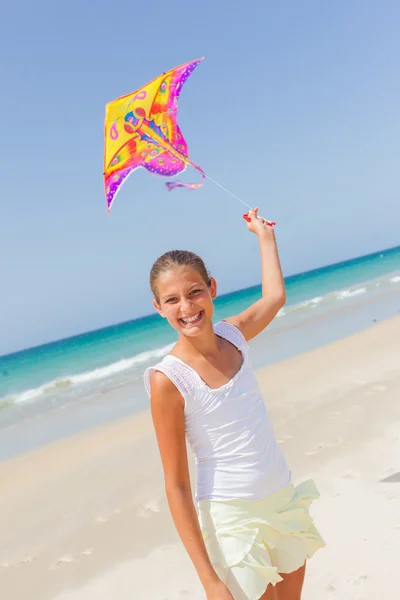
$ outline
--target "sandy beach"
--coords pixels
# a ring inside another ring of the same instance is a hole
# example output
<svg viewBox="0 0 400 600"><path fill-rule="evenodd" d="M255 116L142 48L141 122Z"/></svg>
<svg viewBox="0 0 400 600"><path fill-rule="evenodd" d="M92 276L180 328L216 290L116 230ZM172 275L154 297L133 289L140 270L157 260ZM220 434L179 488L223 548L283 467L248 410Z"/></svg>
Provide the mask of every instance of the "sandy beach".
<svg viewBox="0 0 400 600"><path fill-rule="evenodd" d="M203 600L205 596L171 522L164 494L162 472L149 412L145 411L75 435L0 463L0 598L7 600L132 600ZM305 600L337 598L341 600L398 599L397 566L400 550L400 317L394 317L353 336L260 370L258 376L278 436L293 472L295 483L310 477L315 478L322 498L312 506L312 513L328 545L309 563L304 595Z"/></svg>

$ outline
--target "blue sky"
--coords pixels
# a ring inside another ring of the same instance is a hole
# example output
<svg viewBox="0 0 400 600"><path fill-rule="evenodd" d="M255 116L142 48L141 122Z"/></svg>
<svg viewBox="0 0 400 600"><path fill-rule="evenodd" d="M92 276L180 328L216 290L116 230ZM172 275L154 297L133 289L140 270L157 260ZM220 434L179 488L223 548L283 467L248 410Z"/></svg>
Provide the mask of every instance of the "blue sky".
<svg viewBox="0 0 400 600"><path fill-rule="evenodd" d="M104 107L107 102L140 86L171 67L202 56L206 57L185 85L179 104L179 122L193 158L210 176L278 223L277 232L283 266L286 275L399 244L400 67L399 2L356 0L350 2L290 1L282 3L259 0L246 3L220 0L138 3L70 0L66 3L24 0L3 6L0 29L1 123L0 157L2 178L0 230L2 290L0 296L0 354L122 321L151 312L147 272L158 255L171 248L188 248L201 254L219 281L221 293L258 283L260 267L256 240L246 231L242 205L209 182L199 192L177 190L168 195L163 180L143 171L132 174L115 200L111 216L107 215L102 181ZM198 181L196 171L184 175L187 180Z"/></svg>

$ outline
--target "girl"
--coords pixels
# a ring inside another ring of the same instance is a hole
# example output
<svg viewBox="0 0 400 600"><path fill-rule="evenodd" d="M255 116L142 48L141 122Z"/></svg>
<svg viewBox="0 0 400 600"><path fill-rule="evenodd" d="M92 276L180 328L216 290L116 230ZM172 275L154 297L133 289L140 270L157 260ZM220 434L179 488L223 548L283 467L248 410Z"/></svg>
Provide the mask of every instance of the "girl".
<svg viewBox="0 0 400 600"><path fill-rule="evenodd" d="M151 398L151 411L163 465L168 503L178 532L199 576L208 600L300 600L305 571L305 563L324 543L309 515L308 506L318 495L314 482L308 481L296 487L291 483L291 473L276 439L254 374L248 362L248 342L266 328L285 302L285 290L273 228L257 216L258 208L249 213L248 230L258 235L262 265L262 298L241 313L212 325L213 301L216 297L216 282L209 275L201 258L187 251L169 251L154 263L150 276L154 307L179 334L178 343L162 362L146 371L144 376L146 388ZM191 492L185 435L195 455L197 515Z"/></svg>

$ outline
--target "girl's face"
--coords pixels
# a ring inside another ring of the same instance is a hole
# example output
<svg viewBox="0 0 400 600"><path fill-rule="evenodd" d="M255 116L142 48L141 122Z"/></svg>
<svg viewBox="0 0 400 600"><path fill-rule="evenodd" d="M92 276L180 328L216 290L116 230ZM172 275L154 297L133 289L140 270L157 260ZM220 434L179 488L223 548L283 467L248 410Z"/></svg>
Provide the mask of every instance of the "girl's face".
<svg viewBox="0 0 400 600"><path fill-rule="evenodd" d="M165 272L157 280L158 301L153 298L153 303L156 309L162 317L167 319L171 326L179 332L186 336L194 336L199 334L205 327L211 323L214 308L213 301L216 296L216 282L212 278L210 286L206 284L197 270L188 266L181 266Z"/></svg>

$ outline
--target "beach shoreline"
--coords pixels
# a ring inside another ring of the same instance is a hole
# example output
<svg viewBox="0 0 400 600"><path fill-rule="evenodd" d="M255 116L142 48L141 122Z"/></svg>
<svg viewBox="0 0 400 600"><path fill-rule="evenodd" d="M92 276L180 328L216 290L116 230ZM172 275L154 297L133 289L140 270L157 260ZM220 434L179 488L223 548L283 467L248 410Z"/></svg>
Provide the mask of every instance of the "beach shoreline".
<svg viewBox="0 0 400 600"><path fill-rule="evenodd" d="M195 573L179 541L171 520L165 498L161 466L149 412L145 410L56 441L0 463L0 528L2 535L0 546L0 589L3 597L18 600L30 597L46 600L107 600L113 596L125 600L133 596L139 600L177 600L187 597L197 600L205 598ZM400 466L400 321L398 316L373 325L364 331L259 370L257 374L280 443L284 450L296 483L312 476L317 482L322 498L311 507L317 524L328 545L310 562L304 597L310 600L339 597L344 600L375 600L379 592L389 600L397 598L395 575L400 536L399 485L396 478Z"/></svg>
<svg viewBox="0 0 400 600"><path fill-rule="evenodd" d="M44 394L43 400L22 402L0 409L0 462L41 446L92 428L98 425L111 422L148 408L149 401L143 385L142 374L134 371L123 381L101 381L98 387L91 390L71 387L68 392L75 395L65 397ZM327 311L321 311L321 306L311 300L307 301L308 308L274 320L266 330L250 342L250 359L253 366L257 370L333 342L363 330L375 323L391 318L399 312L399 284L376 285L370 280L369 284L374 293L358 294L364 287L354 289L354 295L341 302L336 301ZM147 365L153 365L160 360L160 356L142 365L142 370Z"/></svg>
<svg viewBox="0 0 400 600"><path fill-rule="evenodd" d="M131 413L149 405L141 381L144 370L154 364L169 352L176 340L176 333L156 313L147 316L54 341L0 357L0 460L71 434ZM287 302L267 329L249 344L252 363L257 369L331 342L366 328L373 322L384 320L399 312L400 246L285 278ZM262 288L258 285L220 295L215 302L215 322L230 315L238 314L260 297ZM117 391L127 385L131 388L133 402L123 402L128 395ZM21 440L19 448L15 443L15 437ZM64 411L62 420L56 410Z"/></svg>

